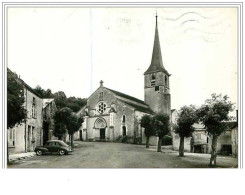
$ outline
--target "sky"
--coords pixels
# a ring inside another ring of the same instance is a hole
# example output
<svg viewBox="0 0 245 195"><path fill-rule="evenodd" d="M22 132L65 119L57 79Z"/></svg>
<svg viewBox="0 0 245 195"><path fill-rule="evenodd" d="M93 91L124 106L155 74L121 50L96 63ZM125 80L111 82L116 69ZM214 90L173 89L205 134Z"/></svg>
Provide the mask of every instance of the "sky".
<svg viewBox="0 0 245 195"><path fill-rule="evenodd" d="M7 66L15 72L28 84L34 88L38 85L45 89L50 89L54 92L64 91L67 96L73 96L87 98L99 87L100 80L104 80L104 86L144 100L144 73L150 65L154 38L156 9L158 14L158 27L164 67L171 75L170 79L171 109L178 109L182 106L191 104L199 106L214 93L227 94L232 102L237 103L237 69L238 63L237 38L237 8L231 8L139 8L30 8L8 8L8 35Z"/></svg>

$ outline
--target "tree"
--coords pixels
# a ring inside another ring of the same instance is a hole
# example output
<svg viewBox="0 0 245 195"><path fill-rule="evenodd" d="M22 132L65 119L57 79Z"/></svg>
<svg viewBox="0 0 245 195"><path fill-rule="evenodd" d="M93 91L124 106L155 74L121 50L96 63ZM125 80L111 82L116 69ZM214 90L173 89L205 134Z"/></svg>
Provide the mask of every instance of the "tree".
<svg viewBox="0 0 245 195"><path fill-rule="evenodd" d="M24 92L24 88L21 82L21 80L19 80L17 74L13 73L9 68L7 71L7 128L12 128L16 125L19 125L25 121L27 117L27 112L24 106L25 101Z"/></svg>
<svg viewBox="0 0 245 195"><path fill-rule="evenodd" d="M184 106L180 109L179 114L179 116L177 120L177 126L175 132L175 133L179 134L180 138L179 155L181 157L185 156L184 155L184 139L185 137L189 137L191 136L194 129L192 125L197 121L196 110L195 106L191 105L189 106Z"/></svg>
<svg viewBox="0 0 245 195"><path fill-rule="evenodd" d="M162 142L163 137L169 133L170 118L168 114L162 113L158 113L154 115L152 119L152 126L154 131L158 137L158 143L157 152L161 152L161 148Z"/></svg>
<svg viewBox="0 0 245 195"><path fill-rule="evenodd" d="M76 116L73 112L70 117L69 121L67 125L68 132L70 139L71 147L73 148L74 145L73 144L74 133L78 131L84 121L83 117L80 117Z"/></svg>
<svg viewBox="0 0 245 195"><path fill-rule="evenodd" d="M58 137L59 140L61 140L65 134L67 129L67 125L69 122L69 120L71 116L72 112L70 108L65 107L61 109L56 111L54 117L54 133L53 131L54 136Z"/></svg>
<svg viewBox="0 0 245 195"><path fill-rule="evenodd" d="M152 122L152 117L149 115L143 115L142 119L141 120L141 126L146 130L144 131L146 138L146 148L149 148L149 140L150 136L153 136L154 134L154 132L151 124Z"/></svg>
<svg viewBox="0 0 245 195"><path fill-rule="evenodd" d="M229 114L233 109L233 105L235 105L228 100L229 99L227 95L222 96L221 94L217 95L218 94L211 94L211 99L207 99L203 105L198 109L197 114L200 120L206 128L208 133L212 135L212 150L210 160L210 166L216 166L216 160L217 154L216 150L217 144L217 140L220 134L224 132L226 128L224 121L228 121L229 119L228 113Z"/></svg>
<svg viewBox="0 0 245 195"><path fill-rule="evenodd" d="M57 139L62 139L63 137L66 133L68 131L70 142L71 147L73 147L73 136L76 131L78 131L81 126L83 122L83 118L75 115L70 108L66 107L56 111L54 118L55 126L54 131L54 135L59 138Z"/></svg>
<svg viewBox="0 0 245 195"><path fill-rule="evenodd" d="M24 107L25 100L24 93L24 88L21 82L21 80L19 80L17 74L13 73L10 69L7 69L7 129L12 128L17 125L20 125L26 120L27 116L27 112L25 108ZM8 145L7 148L7 162L9 162L9 158Z"/></svg>

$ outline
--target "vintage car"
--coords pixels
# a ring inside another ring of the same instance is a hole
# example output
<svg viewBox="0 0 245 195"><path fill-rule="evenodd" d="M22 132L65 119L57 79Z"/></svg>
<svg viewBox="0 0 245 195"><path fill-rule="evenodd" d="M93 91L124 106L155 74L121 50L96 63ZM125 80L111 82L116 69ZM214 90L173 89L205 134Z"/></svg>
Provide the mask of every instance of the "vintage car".
<svg viewBox="0 0 245 195"><path fill-rule="evenodd" d="M34 151L35 151L38 156L39 156L46 153L57 153L61 155L67 154L72 152L71 148L65 143L63 141L59 140L49 140L49 142L48 140L44 146L37 146Z"/></svg>

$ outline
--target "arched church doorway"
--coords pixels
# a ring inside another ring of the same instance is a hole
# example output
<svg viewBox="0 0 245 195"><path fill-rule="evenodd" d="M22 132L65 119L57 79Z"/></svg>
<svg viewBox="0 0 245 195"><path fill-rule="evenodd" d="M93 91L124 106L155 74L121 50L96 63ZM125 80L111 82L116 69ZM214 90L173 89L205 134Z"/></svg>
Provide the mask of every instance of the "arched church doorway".
<svg viewBox="0 0 245 195"><path fill-rule="evenodd" d="M99 130L99 139L101 140L105 140L106 138L106 130L107 124L104 118L99 118L95 121L94 128Z"/></svg>

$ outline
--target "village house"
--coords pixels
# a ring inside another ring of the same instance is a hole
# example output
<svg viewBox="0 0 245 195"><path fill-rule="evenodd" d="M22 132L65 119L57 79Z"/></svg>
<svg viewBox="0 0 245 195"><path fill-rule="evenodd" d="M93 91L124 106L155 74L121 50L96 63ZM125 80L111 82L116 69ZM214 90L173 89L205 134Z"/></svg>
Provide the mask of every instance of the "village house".
<svg viewBox="0 0 245 195"><path fill-rule="evenodd" d="M19 125L12 128L8 129L8 144L9 154L15 154L20 153L33 152L36 146L45 144L49 140L54 139L58 139L53 136L54 122L54 115L57 109L55 103L54 99L44 99L33 89L21 79L17 79L22 83L24 90L24 99L25 97L24 107L27 111L27 117L26 121Z"/></svg>
<svg viewBox="0 0 245 195"><path fill-rule="evenodd" d="M82 127L79 132L82 133L80 136L82 140L91 141L114 141L119 139L124 136L127 136L128 142L132 142L137 138L141 138L143 143L145 143L144 129L140 125L140 120L144 114L152 114L160 112L171 114L170 84L169 79L170 75L163 65L157 23L157 15L156 17L156 22L154 42L151 63L149 67L144 74L144 93L145 91L144 101L138 99L129 95L107 88L103 86L103 81L100 82L100 87L88 98L86 106L77 113L83 115L85 119ZM157 140L155 136L152 136L150 140L150 144L155 145Z"/></svg>
<svg viewBox="0 0 245 195"><path fill-rule="evenodd" d="M191 137L185 138L184 143L184 147L186 152L201 153L211 153L212 136L208 134L208 133L205 128L201 123L197 123L193 125L194 129L194 132L193 132ZM226 123L227 129L218 137L217 144L217 152L218 154L227 155L237 156L238 146L238 128L237 121L232 121L228 122L223 122ZM177 150L179 149L180 138L179 135L172 132L173 144L174 149Z"/></svg>
<svg viewBox="0 0 245 195"><path fill-rule="evenodd" d="M42 128L43 122L43 102L42 97L33 90L30 86L26 84L23 80L19 79L22 84L23 84L24 88L24 96L25 100L24 107L27 111L27 121L11 129L8 129L8 142L9 154L21 153L30 152L34 151L35 147L35 146L43 144L43 132Z"/></svg>
<svg viewBox="0 0 245 195"><path fill-rule="evenodd" d="M45 144L48 140L57 139L53 134L54 126L54 115L57 110L55 102L53 98L48 98L50 99L43 99L43 144Z"/></svg>

